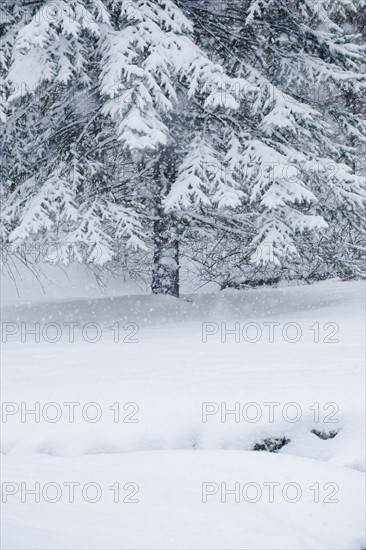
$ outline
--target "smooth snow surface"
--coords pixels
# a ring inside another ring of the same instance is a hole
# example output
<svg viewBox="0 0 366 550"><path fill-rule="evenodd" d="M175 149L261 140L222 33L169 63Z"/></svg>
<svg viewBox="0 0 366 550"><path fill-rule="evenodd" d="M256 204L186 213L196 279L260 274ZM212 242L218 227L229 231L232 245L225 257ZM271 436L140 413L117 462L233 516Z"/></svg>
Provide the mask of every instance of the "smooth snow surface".
<svg viewBox="0 0 366 550"><path fill-rule="evenodd" d="M227 292L189 296L179 300L166 297L134 296L10 305L3 308L2 390L3 394L2 438L3 496L2 548L93 549L178 549L183 548L361 550L366 547L364 537L364 412L365 392L364 369L364 283L332 281L311 286ZM253 447L270 438L291 440L276 453L254 452ZM88 482L100 487L99 501L92 503L95 487L82 496ZM40 342L25 331L40 322ZM40 486L40 502L23 490ZM78 482L72 503L65 483ZM311 432L338 432L333 438L323 439ZM71 343L68 322L78 323ZM241 330L236 342L234 333L223 337L224 330ZM119 503L114 502L115 484L120 488ZM24 411L40 408L39 418ZM91 344L98 330L90 323L97 323L100 340ZM72 423L69 403L76 403ZM44 488L48 482L62 488L59 495L54 486ZM270 498L270 483L274 484L273 503ZM273 323L273 336L267 323Z"/></svg>

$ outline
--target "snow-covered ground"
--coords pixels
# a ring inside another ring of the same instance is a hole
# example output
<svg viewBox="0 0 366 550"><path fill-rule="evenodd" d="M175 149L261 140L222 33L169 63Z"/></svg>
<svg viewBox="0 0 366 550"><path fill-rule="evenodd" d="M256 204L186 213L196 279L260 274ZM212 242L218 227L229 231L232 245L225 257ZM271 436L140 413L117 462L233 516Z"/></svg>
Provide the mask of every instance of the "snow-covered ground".
<svg viewBox="0 0 366 550"><path fill-rule="evenodd" d="M364 283L332 281L308 286L195 295L179 300L167 297L131 296L9 304L3 308L2 431L3 548L86 548L153 548L330 549L364 550L364 417L365 388L364 371ZM255 445L268 445L275 440L286 444L276 453L254 451ZM33 488L37 495L26 493Z"/></svg>

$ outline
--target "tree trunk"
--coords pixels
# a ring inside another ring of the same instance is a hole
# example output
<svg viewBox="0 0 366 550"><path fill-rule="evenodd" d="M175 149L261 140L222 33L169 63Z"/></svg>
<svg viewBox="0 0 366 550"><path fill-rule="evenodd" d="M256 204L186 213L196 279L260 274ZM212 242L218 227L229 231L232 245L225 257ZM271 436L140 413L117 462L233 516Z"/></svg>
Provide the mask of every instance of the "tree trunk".
<svg viewBox="0 0 366 550"><path fill-rule="evenodd" d="M155 211L154 234L154 251L152 281L151 287L153 294L164 294L179 297L179 241L176 224L172 214L164 212L164 200L169 192L176 177L176 173L175 152L173 147L168 147L162 152L154 168L155 192Z"/></svg>

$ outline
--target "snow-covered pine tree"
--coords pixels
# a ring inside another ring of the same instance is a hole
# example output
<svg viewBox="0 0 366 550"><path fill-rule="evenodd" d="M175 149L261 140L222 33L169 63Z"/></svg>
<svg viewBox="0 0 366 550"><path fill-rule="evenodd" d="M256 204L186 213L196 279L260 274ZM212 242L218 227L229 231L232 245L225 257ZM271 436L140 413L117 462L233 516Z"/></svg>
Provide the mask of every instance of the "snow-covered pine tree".
<svg viewBox="0 0 366 550"><path fill-rule="evenodd" d="M274 278L285 266L292 276L306 276L317 270L324 275L351 270L359 273L361 264L353 261L353 246L346 237L354 226L362 233L364 182L362 175L354 173L357 142L365 140L365 121L360 112L355 112L353 102L344 102L344 94L360 98L365 91L365 44L343 25L350 16L357 17L364 1L292 0L253 0L216 2L181 0L186 12L195 24L199 43L211 49L211 55L223 65L228 73L250 81L252 86L248 91L235 120L240 132L226 119L224 128L234 128L236 138L236 178L240 180L246 199L244 213L254 215L254 226L237 239L237 245L233 251L233 238L222 232L212 244L212 249L221 261L222 272L242 281L259 271L258 277ZM334 243L335 234L342 240L335 256ZM250 255L255 265L251 271L248 265ZM219 241L224 244L221 253L217 249ZM201 256L202 264L207 265L206 260Z"/></svg>
<svg viewBox="0 0 366 550"><path fill-rule="evenodd" d="M154 248L153 292L178 295L178 224L174 210L166 201L168 194L172 203L178 197L194 198L189 205L190 214L179 212L180 223L192 223L194 211L203 203L219 202L235 206L241 194L219 174L212 178L208 165L221 163L222 151L216 150L208 120L221 110L231 112L239 107L239 102L228 92L224 102L217 90L231 88L233 83L220 66L211 62L192 41L192 25L171 0L143 1L58 0L50 5L46 2L20 3L28 13L12 44L11 60L6 82L15 89L8 99L9 114L4 130L9 149L9 168L12 163L12 143L22 143L19 159L19 174L6 169L5 179L7 190L4 208L5 238L15 245L37 238L95 245L88 257L89 261L105 264L113 258L113 242L124 237L128 244L142 246L150 240L149 225L153 227ZM116 180L111 163L105 161L109 151L118 151L118 157L131 159L142 172L121 183ZM180 158L190 158L186 148L194 153L194 167Z"/></svg>
<svg viewBox="0 0 366 550"><path fill-rule="evenodd" d="M359 91L363 77L355 71L361 64L364 50L331 18L341 17L353 2L301 2L294 0L279 4L273 1L220 4L221 18L202 0L193 5L187 0L179 2L189 16L188 20L174 1L112 1L86 0L23 2L19 0L7 11L10 18L2 35L1 49L5 52L5 91L13 89L6 108L8 116L3 132L8 149L4 170L4 239L14 245L41 238L92 245L86 258L102 265L113 259L115 240L142 247L154 239L153 291L178 295L178 242L201 227L215 240L217 229L236 238L248 257L262 265L282 266L298 254L331 219L327 207L338 216L344 205L356 219L361 196L360 181L350 170L353 151L344 140L334 146L334 115L325 103L308 96L309 82L334 94L334 89ZM129 161L138 168L133 176L120 182L113 163L105 160L117 152L116 158ZM354 136L362 135L362 125L346 110L342 113L343 127ZM214 63L202 52L210 46ZM21 19L14 17L20 5ZM191 21L196 25L196 42Z"/></svg>
<svg viewBox="0 0 366 550"><path fill-rule="evenodd" d="M225 75L221 67L211 62L192 41L192 25L174 3L169 1L138 1L117 3L114 19L120 22L114 34L107 32L103 51L102 92L107 98L102 113L110 115L116 125L118 141L139 167L152 167L149 175L145 170L142 178L133 178L135 194L140 196L152 218L154 246L152 291L156 293L178 295L179 244L186 227L191 227L202 223L198 216L202 201L208 204L224 185L229 189L221 174L211 178L209 165L221 163L222 151L215 149L215 140L207 121L221 108L231 113L239 107L239 102L229 93L229 101L224 102L216 90L230 88L234 82ZM181 186L188 191L183 208L176 208ZM195 167L189 165L192 151ZM115 90L110 83L118 83Z"/></svg>

